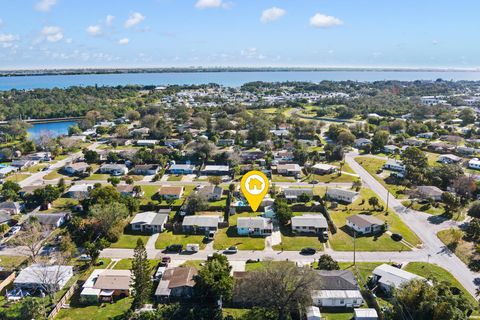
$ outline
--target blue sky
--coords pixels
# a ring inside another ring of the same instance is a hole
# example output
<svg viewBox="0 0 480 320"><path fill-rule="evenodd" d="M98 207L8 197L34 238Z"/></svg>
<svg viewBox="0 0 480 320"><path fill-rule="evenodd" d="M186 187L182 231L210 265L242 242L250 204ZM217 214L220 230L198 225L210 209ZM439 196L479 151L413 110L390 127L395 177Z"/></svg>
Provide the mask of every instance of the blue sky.
<svg viewBox="0 0 480 320"><path fill-rule="evenodd" d="M0 69L26 68L207 66L276 66L357 67L365 66L382 67L442 67L473 68L480 67L480 45L478 40L480 1L421 0L386 1L382 0L134 0L3 0L0 12Z"/></svg>

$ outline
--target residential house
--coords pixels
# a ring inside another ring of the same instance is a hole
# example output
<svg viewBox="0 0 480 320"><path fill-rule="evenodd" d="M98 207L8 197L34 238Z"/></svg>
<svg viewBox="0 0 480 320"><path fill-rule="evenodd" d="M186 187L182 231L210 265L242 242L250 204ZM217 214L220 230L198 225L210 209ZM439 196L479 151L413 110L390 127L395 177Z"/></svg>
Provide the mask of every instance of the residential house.
<svg viewBox="0 0 480 320"><path fill-rule="evenodd" d="M112 269L95 269L82 286L82 290L80 294L80 300L84 302L96 303L97 302L113 302L114 298L122 298L130 295L132 288L131 289L132 279L132 274L130 270Z"/></svg>
<svg viewBox="0 0 480 320"><path fill-rule="evenodd" d="M310 188L285 188L283 191L283 193L285 197L288 201L293 202L297 201L298 197L302 195L303 194L305 194L311 197L313 197L313 190Z"/></svg>
<svg viewBox="0 0 480 320"><path fill-rule="evenodd" d="M322 318L321 313L319 308L315 306L307 306L306 309L306 320L322 320Z"/></svg>
<svg viewBox="0 0 480 320"><path fill-rule="evenodd" d="M275 152L274 155L274 163L289 162L293 161L295 158L293 152L286 150L280 150L282 151Z"/></svg>
<svg viewBox="0 0 480 320"><path fill-rule="evenodd" d="M393 288L394 289L398 288L405 283L415 279L425 280L424 278L417 275L398 268L392 266L388 264L382 264L374 269L372 273L372 282L382 289L387 293L391 293Z"/></svg>
<svg viewBox="0 0 480 320"><path fill-rule="evenodd" d="M69 214L65 212L61 212L63 213L44 213L46 214L38 213L32 213L31 216L37 218L40 225L44 226L50 229L55 229L61 227L69 218Z"/></svg>
<svg viewBox="0 0 480 320"><path fill-rule="evenodd" d="M147 164L143 165L136 165L133 169L133 173L136 175L156 175L159 171L160 167L159 165L151 164Z"/></svg>
<svg viewBox="0 0 480 320"><path fill-rule="evenodd" d="M188 233L194 232L200 234L207 234L210 232L216 232L218 229L218 224L222 221L222 217L218 215L192 215L188 216L185 216L183 220L182 225L183 232Z"/></svg>
<svg viewBox="0 0 480 320"><path fill-rule="evenodd" d="M321 214L306 214L299 216L295 216L291 218L291 227L293 232L300 233L311 233L319 235L328 230L328 224L326 218Z"/></svg>
<svg viewBox="0 0 480 320"><path fill-rule="evenodd" d="M166 141L165 139L164 145L171 148L177 148L183 145L184 144L184 140L178 139L167 139Z"/></svg>
<svg viewBox="0 0 480 320"><path fill-rule="evenodd" d="M38 152L30 154L29 154L24 157L25 159L33 161L51 161L52 157L50 152Z"/></svg>
<svg viewBox="0 0 480 320"><path fill-rule="evenodd" d="M116 176L121 175L125 175L128 173L128 169L126 165L124 164L117 164L114 163L110 164L102 164L99 170L101 173L106 174L110 174Z"/></svg>
<svg viewBox="0 0 480 320"><path fill-rule="evenodd" d="M9 225L12 221L11 215L7 212L3 210L0 210L0 225L6 224Z"/></svg>
<svg viewBox="0 0 480 320"><path fill-rule="evenodd" d="M480 170L480 160L478 158L474 158L470 160L469 159L468 166L469 168L473 169Z"/></svg>
<svg viewBox="0 0 480 320"><path fill-rule="evenodd" d="M90 167L86 162L75 162L77 163L73 163L65 165L63 169L64 172L70 175L81 175L86 173Z"/></svg>
<svg viewBox="0 0 480 320"><path fill-rule="evenodd" d="M6 166L4 167L0 167L0 178L2 179L6 177L11 173L19 170L19 168L11 166Z"/></svg>
<svg viewBox="0 0 480 320"><path fill-rule="evenodd" d="M209 186L204 186L198 190L198 193L206 198L207 200L212 201L217 201L221 200L223 194L223 190L222 188L218 186L208 185Z"/></svg>
<svg viewBox="0 0 480 320"><path fill-rule="evenodd" d="M359 193L357 192L345 189L335 188L329 188L326 193L327 196L330 200L343 202L350 203L354 202L358 197Z"/></svg>
<svg viewBox="0 0 480 320"><path fill-rule="evenodd" d="M435 186L419 186L414 190L413 189L412 194L416 197L420 198L421 199L432 199L436 201L440 201L442 198L443 191L437 187Z"/></svg>
<svg viewBox="0 0 480 320"><path fill-rule="evenodd" d="M136 143L137 147L138 146L153 147L158 144L158 140L137 140Z"/></svg>
<svg viewBox="0 0 480 320"><path fill-rule="evenodd" d="M405 139L404 142L405 145L421 147L424 143L424 141L413 138L407 138L409 139Z"/></svg>
<svg viewBox="0 0 480 320"><path fill-rule="evenodd" d="M405 172L406 168L404 164L401 161L393 159L388 159L386 163L385 163L383 167L386 169L398 172Z"/></svg>
<svg viewBox="0 0 480 320"><path fill-rule="evenodd" d="M297 164L278 164L276 168L277 173L286 176L291 176L298 177L300 176L302 171L300 166Z"/></svg>
<svg viewBox="0 0 480 320"><path fill-rule="evenodd" d="M396 146L394 145L385 145L384 148L384 153L389 154L393 154L397 153L400 149Z"/></svg>
<svg viewBox="0 0 480 320"><path fill-rule="evenodd" d="M378 315L376 309L372 308L354 308L354 320L376 320L378 319Z"/></svg>
<svg viewBox="0 0 480 320"><path fill-rule="evenodd" d="M254 161L254 160L263 159L265 156L265 152L264 152L260 150L246 150L248 151L243 151L240 155L242 159L243 162Z"/></svg>
<svg viewBox="0 0 480 320"><path fill-rule="evenodd" d="M34 264L20 271L13 283L14 287L18 289L35 291L37 290L41 290L46 286L48 286L56 291L61 290L72 277L73 275L73 266L55 265L48 265Z"/></svg>
<svg viewBox="0 0 480 320"><path fill-rule="evenodd" d="M195 171L195 166L191 164L173 164L169 167L168 171L169 173L179 175L189 174L193 174Z"/></svg>
<svg viewBox="0 0 480 320"><path fill-rule="evenodd" d="M372 143L370 139L362 138L358 138L360 139L355 139L353 144L355 148L361 149L371 145L371 143Z"/></svg>
<svg viewBox="0 0 480 320"><path fill-rule="evenodd" d="M348 270L318 270L316 271L319 278L319 285L318 289L312 290L311 295L314 305L321 307L326 307L349 308L361 306L364 302L357 282L353 273Z"/></svg>
<svg viewBox="0 0 480 320"><path fill-rule="evenodd" d="M264 213L262 215L263 217L272 219L273 218L276 216L273 205L267 205L269 206L264 206Z"/></svg>
<svg viewBox="0 0 480 320"><path fill-rule="evenodd" d="M11 201L5 201L0 203L0 210L2 210L9 213L11 215L17 215L23 212L25 208L25 207L23 203Z"/></svg>
<svg viewBox="0 0 480 320"><path fill-rule="evenodd" d="M204 175L230 175L230 167L227 165L206 165L202 171L201 169L201 174Z"/></svg>
<svg viewBox="0 0 480 320"><path fill-rule="evenodd" d="M346 225L353 230L358 233L364 235L372 234L381 232L384 230L385 222L382 220L371 215L361 214L357 214L359 215L354 215L347 217L346 221Z"/></svg>
<svg viewBox="0 0 480 320"><path fill-rule="evenodd" d="M136 190L135 192L135 187L134 185L124 184L120 184L116 186L117 191L123 196L130 196L135 197L144 195L143 194L143 192L140 192L140 194L137 194Z"/></svg>
<svg viewBox="0 0 480 320"><path fill-rule="evenodd" d="M455 146L454 145L439 141L435 142L432 142L428 144L427 148L436 152L446 152L450 153L454 151L455 150Z"/></svg>
<svg viewBox="0 0 480 320"><path fill-rule="evenodd" d="M163 274L161 279L155 291L155 296L158 301L163 301L171 299L169 298L182 299L190 299L193 295L193 288L195 284L195 278L198 274L197 268L191 267L176 267L174 268L167 268Z"/></svg>
<svg viewBox="0 0 480 320"><path fill-rule="evenodd" d="M133 136L146 136L150 133L150 129L145 127L141 127L143 128L137 128L130 131L130 135Z"/></svg>
<svg viewBox="0 0 480 320"><path fill-rule="evenodd" d="M139 213L134 217L130 223L130 226L133 231L147 232L156 233L163 232L165 224L169 218L169 213L161 213L149 211L150 212L145 212Z"/></svg>
<svg viewBox="0 0 480 320"><path fill-rule="evenodd" d="M235 140L233 139L219 139L217 142L217 146L223 147L228 146L233 146L235 142Z"/></svg>
<svg viewBox="0 0 480 320"><path fill-rule="evenodd" d="M437 161L438 162L446 164L454 164L458 163L462 161L462 158L452 154L443 154L445 155L440 155Z"/></svg>
<svg viewBox="0 0 480 320"><path fill-rule="evenodd" d="M465 156L471 156L475 153L475 149L471 147L462 146L458 146L456 149L457 153L458 153Z"/></svg>
<svg viewBox="0 0 480 320"><path fill-rule="evenodd" d="M337 169L337 167L329 164L321 163L320 163L313 165L311 168L313 172L313 173L321 175L334 173Z"/></svg>
<svg viewBox="0 0 480 320"><path fill-rule="evenodd" d="M45 186L41 185L36 185L34 186L26 186L22 188L19 192L20 197L24 198L25 196L33 194L34 191L38 189L41 189Z"/></svg>
<svg viewBox="0 0 480 320"><path fill-rule="evenodd" d="M168 200L176 200L181 198L184 192L184 187L182 186L163 186L159 188L158 193L161 198Z"/></svg>
<svg viewBox="0 0 480 320"><path fill-rule="evenodd" d="M423 132L425 133L421 133L417 134L417 138L432 139L433 139L433 138L435 134L434 132Z"/></svg>
<svg viewBox="0 0 480 320"><path fill-rule="evenodd" d="M279 129L277 130L270 130L271 133L278 137L285 137L289 135L290 133L290 131L285 129Z"/></svg>
<svg viewBox="0 0 480 320"><path fill-rule="evenodd" d="M237 231L238 235L259 236L266 236L271 234L273 230L272 220L268 218L260 217L239 217L237 220Z"/></svg>
<svg viewBox="0 0 480 320"><path fill-rule="evenodd" d="M94 188L94 184L79 184L77 185L72 185L68 190L66 194L67 197L72 198L79 200L84 200L82 199L88 198L90 191Z"/></svg>
<svg viewBox="0 0 480 320"><path fill-rule="evenodd" d="M18 160L13 160L10 164L10 165L19 169L20 170L22 170L32 166L38 163L38 161L34 161L25 159L16 159Z"/></svg>

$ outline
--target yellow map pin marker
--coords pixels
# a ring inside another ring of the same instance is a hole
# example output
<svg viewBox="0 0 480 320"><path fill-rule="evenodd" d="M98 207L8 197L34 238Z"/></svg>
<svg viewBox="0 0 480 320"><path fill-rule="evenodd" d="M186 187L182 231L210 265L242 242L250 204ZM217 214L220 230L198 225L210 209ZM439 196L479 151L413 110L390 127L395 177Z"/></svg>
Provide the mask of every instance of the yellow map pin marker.
<svg viewBox="0 0 480 320"><path fill-rule="evenodd" d="M267 194L269 188L269 184L268 179L265 174L259 171L254 170L247 173L242 177L240 185L242 192L244 196L247 200L251 207L254 212L256 212L266 194Z"/></svg>

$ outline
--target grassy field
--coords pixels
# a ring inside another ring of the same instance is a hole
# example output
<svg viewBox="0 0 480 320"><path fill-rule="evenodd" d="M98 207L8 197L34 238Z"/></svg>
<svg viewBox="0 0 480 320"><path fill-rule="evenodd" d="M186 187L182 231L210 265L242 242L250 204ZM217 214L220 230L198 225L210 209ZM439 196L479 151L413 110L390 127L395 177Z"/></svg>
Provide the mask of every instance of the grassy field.
<svg viewBox="0 0 480 320"><path fill-rule="evenodd" d="M110 248L124 248L133 249L137 246L136 245L138 239L142 239L142 240L145 245L150 237L149 235L145 235L125 234L126 233L122 234L117 242L111 244Z"/></svg>
<svg viewBox="0 0 480 320"><path fill-rule="evenodd" d="M231 316L232 317L235 319L239 319L245 315L249 310L249 309L230 308L224 308L222 309L223 313L223 317Z"/></svg>
<svg viewBox="0 0 480 320"><path fill-rule="evenodd" d="M468 265L473 258L474 258L476 254L475 250L475 246L473 242L469 242L463 239L462 239L456 244L453 243L453 239L451 229L446 229L448 230L443 230L437 233L438 238L452 251L453 251L458 258Z"/></svg>
<svg viewBox="0 0 480 320"><path fill-rule="evenodd" d="M141 200L141 204L146 204L150 202L157 203L159 202L158 195L157 193L159 189L159 185L140 185L144 194L144 195ZM184 186L184 194L181 199L177 200L172 204L174 205L181 205L187 196L193 191L194 187L193 185L188 185ZM162 200L162 203L166 203L166 202Z"/></svg>
<svg viewBox="0 0 480 320"><path fill-rule="evenodd" d="M118 270L129 270L133 267L132 266L133 259L122 259L116 263L113 268L113 269ZM161 261L159 260L151 260L149 259L148 261L151 273L152 274L156 271L155 269L158 264Z"/></svg>
<svg viewBox="0 0 480 320"><path fill-rule="evenodd" d="M67 320L81 320L85 319L106 320L114 319L123 315L130 309L132 302L132 298L128 297L119 300L112 304L108 303L104 303L100 305L80 306L73 298L70 304L70 308L61 310L56 317L56 319Z"/></svg>
<svg viewBox="0 0 480 320"><path fill-rule="evenodd" d="M180 181L182 180L182 176L180 175L169 175L169 178L168 176L167 181Z"/></svg>
<svg viewBox="0 0 480 320"><path fill-rule="evenodd" d="M404 269L408 271L421 276L428 279L432 279L441 282L447 282L461 290L472 304L477 307L478 303L476 300L448 271L439 266L435 264L420 262L410 262Z"/></svg>
<svg viewBox="0 0 480 320"><path fill-rule="evenodd" d="M59 169L55 169L44 176L44 180L53 180L63 178L66 180L70 180L73 178L67 175L64 175L59 172Z"/></svg>
<svg viewBox="0 0 480 320"><path fill-rule="evenodd" d="M272 182L294 182L297 180L294 177L282 176L283 175L273 174L272 177Z"/></svg>
<svg viewBox="0 0 480 320"><path fill-rule="evenodd" d="M18 182L22 181L27 178L30 177L30 174L26 173L15 173L6 177L5 180L8 181Z"/></svg>
<svg viewBox="0 0 480 320"><path fill-rule="evenodd" d="M350 233L349 229L346 225L346 218L352 215L359 214L370 214L382 220L386 221L389 225L389 231L396 233L401 233L406 241L415 246L420 244L420 240L401 220L395 213L391 211L385 216L385 212L371 211L371 207L368 203L368 199L376 194L370 189L363 188L360 193L361 195L353 204L347 205L339 204L336 209L329 209L330 214L338 230L336 234L331 235L330 242L334 250L343 251L348 251L353 250L353 238ZM395 242L385 233L379 237L365 236L356 238L356 250L363 251L392 251L411 250L400 242ZM386 205L379 199L380 205ZM362 199L364 202L362 205Z"/></svg>
<svg viewBox="0 0 480 320"><path fill-rule="evenodd" d="M36 173L40 171L48 165L46 164L37 164L35 165L34 165L28 168L27 171L31 173Z"/></svg>
<svg viewBox="0 0 480 320"><path fill-rule="evenodd" d="M165 249L168 245L177 244L182 244L184 247L188 244L199 244L201 249L205 248L205 244L203 241L204 236L202 235L179 234L175 234L170 231L165 231L160 234L155 244L155 249Z"/></svg>
<svg viewBox="0 0 480 320"><path fill-rule="evenodd" d="M94 174L92 174L84 179L85 180L104 180L106 181L112 175L106 174L92 173Z"/></svg>
<svg viewBox="0 0 480 320"><path fill-rule="evenodd" d="M185 267L193 267L197 269L198 270L202 268L201 264L205 263L204 262L203 260L187 260L180 266Z"/></svg>
<svg viewBox="0 0 480 320"><path fill-rule="evenodd" d="M359 179L358 177L347 174L344 174L338 175L338 173L332 173L334 174L323 175L311 174L301 179L302 182L309 182L313 180L315 180L319 182L330 183L347 183L355 181Z"/></svg>
<svg viewBox="0 0 480 320"><path fill-rule="evenodd" d="M377 173L378 170L383 168L383 166L386 162L386 160L369 157L356 157L355 160L358 163L378 181L387 189L389 190L391 194L398 198L405 198L404 192L405 188L404 186L389 184L387 184L383 178L378 176Z"/></svg>
<svg viewBox="0 0 480 320"><path fill-rule="evenodd" d="M227 228L219 229L215 236L214 245L214 249L219 250L225 249L231 246L236 246L240 250L263 250L265 247L265 241L264 237L258 237L238 236L236 229L237 221L238 217L249 217L255 215L251 213L243 213L230 216L229 220L230 226Z"/></svg>
<svg viewBox="0 0 480 320"><path fill-rule="evenodd" d="M432 215L441 215L445 213L445 209L443 204L441 203L440 202L438 207L426 204L421 204L417 202L413 202L410 200L405 200L401 202L405 207L410 208L417 211L421 211Z"/></svg>
<svg viewBox="0 0 480 320"><path fill-rule="evenodd" d="M273 250L284 250L288 251L290 250L295 251L303 249L301 248L309 247L314 248L318 250L323 250L324 248L318 237L319 236L314 235L310 236L302 235L296 235L291 232L291 226L281 227L281 232L282 244L273 246Z"/></svg>
<svg viewBox="0 0 480 320"><path fill-rule="evenodd" d="M253 271L262 268L268 263L277 264L282 263L286 263L286 261L261 261L257 262L253 262L247 263L245 265L245 271ZM290 262L288 263L292 263L294 262Z"/></svg>
<svg viewBox="0 0 480 320"><path fill-rule="evenodd" d="M20 266L23 262L27 260L27 257L21 256L0 256L0 267L1 267L7 270L11 270L16 268Z"/></svg>

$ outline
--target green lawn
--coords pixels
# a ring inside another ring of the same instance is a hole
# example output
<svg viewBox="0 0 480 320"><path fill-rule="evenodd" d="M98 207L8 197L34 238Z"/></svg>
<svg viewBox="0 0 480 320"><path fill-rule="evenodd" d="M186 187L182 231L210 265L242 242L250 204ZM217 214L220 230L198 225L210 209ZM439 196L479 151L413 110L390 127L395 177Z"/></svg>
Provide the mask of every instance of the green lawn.
<svg viewBox="0 0 480 320"><path fill-rule="evenodd" d="M206 261L200 260L187 260L180 266L185 267L193 267L197 269L198 270L200 270L202 266L201 265Z"/></svg>
<svg viewBox="0 0 480 320"><path fill-rule="evenodd" d="M108 303L104 303L100 305L81 306L76 303L70 303L70 308L66 309L62 309L57 315L56 319L67 320L84 320L82 319L109 320L114 319L117 317L122 317L130 308L132 301L132 297L121 299L112 304Z"/></svg>
<svg viewBox="0 0 480 320"><path fill-rule="evenodd" d="M367 282L368 278L372 273L373 270L378 266L386 262L358 262L354 265L353 266L353 262L339 262L340 269L343 270L350 270L356 275L359 285L362 286Z"/></svg>
<svg viewBox="0 0 480 320"><path fill-rule="evenodd" d="M359 179L358 177L347 174L344 174L338 175L338 173L332 173L334 174L323 175L311 174L303 178L302 177L302 182L308 182L314 180L319 181L317 182L334 183L346 183L355 181Z"/></svg>
<svg viewBox="0 0 480 320"><path fill-rule="evenodd" d="M387 189L389 190L391 194L398 198L405 198L404 192L406 188L404 186L389 184L387 184L383 178L378 176L377 173L378 170L383 168L383 166L386 162L386 160L376 158L372 157L363 157L361 156L354 159L358 163L369 173Z"/></svg>
<svg viewBox="0 0 480 320"><path fill-rule="evenodd" d="M28 168L27 171L31 173L35 173L40 171L48 165L46 164L37 164L35 165L34 165Z"/></svg>
<svg viewBox="0 0 480 320"><path fill-rule="evenodd" d="M318 250L323 250L323 245L319 240L318 236L314 235L311 236L307 235L296 235L291 232L291 226L281 227L282 240L282 244L273 246L274 251L275 250L298 251L305 247L309 247L314 248Z"/></svg>
<svg viewBox="0 0 480 320"><path fill-rule="evenodd" d="M141 204L146 204L150 202L157 203L159 202L157 197L158 195L157 193L160 186L156 185L140 185L144 194L144 195L141 200ZM173 205L181 205L186 197L193 191L194 187L193 185L187 185L185 186L184 187L184 194L182 198L174 202ZM166 202L162 200L162 204L166 204Z"/></svg>
<svg viewBox="0 0 480 320"><path fill-rule="evenodd" d="M452 276L448 271L439 266L435 264L420 262L411 262L406 265L405 270L413 273L428 279L432 279L441 282L447 282L461 290L472 304L477 307L478 303L474 297L461 285L459 281Z"/></svg>
<svg viewBox="0 0 480 320"><path fill-rule="evenodd" d="M145 245L150 237L149 235L145 235L125 234L126 233L122 234L117 242L111 244L111 248L124 248L133 249L137 246L136 245L138 239L142 239L142 240Z"/></svg>
<svg viewBox="0 0 480 320"><path fill-rule="evenodd" d="M245 271L253 271L264 267L264 266L269 263L274 264L288 263L285 261L261 261L257 262L253 262L247 263L245 265ZM294 263L292 262L287 262L290 263Z"/></svg>
<svg viewBox="0 0 480 320"><path fill-rule="evenodd" d="M230 216L229 221L229 227L227 228L219 229L215 236L214 243L214 249L219 250L226 249L231 246L237 246L238 250L263 250L265 247L265 237L257 237L239 236L236 229L237 221L238 217L248 217L256 215L252 213L242 213Z"/></svg>
<svg viewBox="0 0 480 320"><path fill-rule="evenodd" d="M294 182L297 180L293 177L289 177L276 174L273 174L272 177L272 182Z"/></svg>
<svg viewBox="0 0 480 320"><path fill-rule="evenodd" d="M8 181L18 182L22 181L27 178L30 177L30 174L24 173L15 173L6 177L5 180Z"/></svg>
<svg viewBox="0 0 480 320"><path fill-rule="evenodd" d="M44 180L53 180L63 178L67 180L68 179L72 179L70 176L64 175L59 172L59 169L55 169L43 177Z"/></svg>
<svg viewBox="0 0 480 320"><path fill-rule="evenodd" d="M133 259L121 259L121 260L117 262L113 268L113 269L118 270L129 270L133 267L132 266ZM159 260L150 260L149 258L148 262L151 270L151 274L152 274L156 271L155 269L158 264L161 261Z"/></svg>
<svg viewBox="0 0 480 320"><path fill-rule="evenodd" d="M437 233L438 238L453 252L454 252L456 256L466 264L468 265L474 257L477 258L478 254L476 254L475 247L474 243L462 239L456 244L453 243L453 239L451 229L446 229L448 230L443 230Z"/></svg>
<svg viewBox="0 0 480 320"><path fill-rule="evenodd" d="M235 319L239 319L243 317L249 310L249 309L228 308L224 308L222 309L223 313L223 317L231 316L232 317Z"/></svg>
<svg viewBox="0 0 480 320"><path fill-rule="evenodd" d="M167 181L181 181L182 179L182 175L169 175L169 178L168 176Z"/></svg>
<svg viewBox="0 0 480 320"><path fill-rule="evenodd" d="M445 213L445 209L443 204L442 203L438 203L438 207L428 204L421 204L417 202L414 201L413 204L411 200L405 200L401 202L405 207L410 208L417 211L421 211L432 215L441 215Z"/></svg>
<svg viewBox="0 0 480 320"><path fill-rule="evenodd" d="M322 319L331 320L350 320L352 319L354 314L353 312L353 308L343 308L339 309L322 309L321 311Z"/></svg>
<svg viewBox="0 0 480 320"><path fill-rule="evenodd" d="M415 246L420 244L420 240L401 220L395 213L391 211L385 216L385 212L371 211L371 207L368 203L368 199L376 194L370 189L363 188L360 192L361 196L352 204L348 205L339 204L336 209L329 209L330 214L337 228L337 233L330 236L330 243L334 250L343 251L349 251L353 250L353 238L350 233L350 229L346 225L346 218L349 216L362 213L367 214L371 214L380 219L386 221L389 225L389 230L395 233L397 232L403 234L404 240ZM356 238L356 250L361 251L388 251L411 250L400 242L395 242L386 233L376 238L372 236L364 236ZM379 199L380 205L386 205ZM361 204L363 199L365 203Z"/></svg>
<svg viewBox="0 0 480 320"><path fill-rule="evenodd" d="M8 270L14 269L20 266L23 262L27 260L27 257L23 256L0 256L0 266Z"/></svg>
<svg viewBox="0 0 480 320"><path fill-rule="evenodd" d="M185 249L187 244L199 244L201 249L205 248L205 243L203 242L204 236L202 235L180 234L175 234L170 231L163 231L159 236L155 244L155 249L165 249L168 245L177 244L182 244Z"/></svg>
<svg viewBox="0 0 480 320"><path fill-rule="evenodd" d="M106 174L102 174L94 173L84 179L85 180L104 180L106 181L112 175Z"/></svg>

